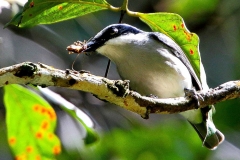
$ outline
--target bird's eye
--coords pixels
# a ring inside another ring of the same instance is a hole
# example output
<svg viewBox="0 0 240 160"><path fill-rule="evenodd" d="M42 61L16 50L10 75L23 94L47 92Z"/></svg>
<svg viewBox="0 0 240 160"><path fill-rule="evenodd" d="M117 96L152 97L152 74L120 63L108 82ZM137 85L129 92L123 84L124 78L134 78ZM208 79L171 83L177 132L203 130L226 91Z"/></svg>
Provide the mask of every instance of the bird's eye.
<svg viewBox="0 0 240 160"><path fill-rule="evenodd" d="M114 35L118 33L118 29L116 28L112 28L111 33L110 31L110 35Z"/></svg>

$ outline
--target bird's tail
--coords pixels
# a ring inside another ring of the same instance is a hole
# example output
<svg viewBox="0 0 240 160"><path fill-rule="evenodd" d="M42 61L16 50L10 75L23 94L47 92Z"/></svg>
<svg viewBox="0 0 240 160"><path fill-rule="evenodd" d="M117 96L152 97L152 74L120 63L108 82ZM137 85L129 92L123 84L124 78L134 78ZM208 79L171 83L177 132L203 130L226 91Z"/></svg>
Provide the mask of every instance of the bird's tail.
<svg viewBox="0 0 240 160"><path fill-rule="evenodd" d="M213 121L208 119L209 120L203 121L204 122L198 124L194 124L190 122L190 123L196 131L201 139L203 143L204 146L212 150L216 149L219 144L223 142L224 138L225 139L223 134L214 126Z"/></svg>

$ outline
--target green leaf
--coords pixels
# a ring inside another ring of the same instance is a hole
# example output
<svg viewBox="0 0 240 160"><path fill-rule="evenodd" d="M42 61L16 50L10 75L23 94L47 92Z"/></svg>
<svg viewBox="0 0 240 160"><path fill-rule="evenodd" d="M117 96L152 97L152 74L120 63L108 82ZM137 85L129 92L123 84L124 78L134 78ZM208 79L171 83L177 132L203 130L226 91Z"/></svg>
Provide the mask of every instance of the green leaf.
<svg viewBox="0 0 240 160"><path fill-rule="evenodd" d="M18 85L8 85L4 87L5 91L4 97L4 101L7 112L6 118L8 137L8 142L15 156L15 159L52 159L61 152L61 147L60 142L58 138L54 133L57 118L55 113L51 106L43 99L39 96L23 87Z"/></svg>
<svg viewBox="0 0 240 160"><path fill-rule="evenodd" d="M57 22L73 18L84 15L101 10L107 9L110 8L115 8L110 5L104 0L28 0L28 2L24 5L23 10L19 13L8 23L7 23L5 27L11 24L21 27L30 27L39 24L48 24Z"/></svg>
<svg viewBox="0 0 240 160"><path fill-rule="evenodd" d="M188 31L182 18L182 17L176 14L170 13L151 13L147 14L141 13L137 13L137 16L144 22L148 25L149 25L152 30L156 32L160 32L165 34L171 38L179 45L186 55L190 62L199 79L200 79L200 65L201 59L200 61L199 42L199 37L195 34Z"/></svg>
<svg viewBox="0 0 240 160"><path fill-rule="evenodd" d="M201 142L196 134L189 124L183 122L178 120L169 120L169 121L165 123L161 123L161 125L148 127L142 126L135 127L130 130L116 129L112 130L106 134L103 135L99 143L94 146L95 147L86 148L84 158L82 159L94 159L101 160L110 159L133 160L155 160L162 159L166 160L182 159L186 160L199 159L206 159L207 154L208 150L207 150L201 146Z"/></svg>

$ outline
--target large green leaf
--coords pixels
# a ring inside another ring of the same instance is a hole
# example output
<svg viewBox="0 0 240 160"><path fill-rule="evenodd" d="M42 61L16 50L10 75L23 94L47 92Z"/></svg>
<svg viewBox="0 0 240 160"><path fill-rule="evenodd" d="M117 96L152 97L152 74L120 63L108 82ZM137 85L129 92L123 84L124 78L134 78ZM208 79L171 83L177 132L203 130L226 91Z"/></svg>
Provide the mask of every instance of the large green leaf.
<svg viewBox="0 0 240 160"><path fill-rule="evenodd" d="M36 94L31 92L23 87L18 85L8 85L4 87L5 91L4 97L4 101L7 112L7 116L6 118L7 124L8 140L10 147L15 155L15 159L52 159L61 152L61 146L58 137L54 134L54 130L56 125L56 115L54 111L50 105L46 101Z"/></svg>
<svg viewBox="0 0 240 160"><path fill-rule="evenodd" d="M73 18L97 11L112 8L105 0L28 0L28 2L24 5L23 10L14 17L6 26L12 24L21 27L30 27L39 24L48 24L57 22Z"/></svg>
<svg viewBox="0 0 240 160"><path fill-rule="evenodd" d="M182 17L176 14L170 13L151 13L147 14L141 13L137 13L137 16L150 27L153 31L160 32L165 34L174 40L182 49L188 58L196 74L199 78L200 80L200 64L201 62L199 48L199 39L197 35L188 31L182 18Z"/></svg>

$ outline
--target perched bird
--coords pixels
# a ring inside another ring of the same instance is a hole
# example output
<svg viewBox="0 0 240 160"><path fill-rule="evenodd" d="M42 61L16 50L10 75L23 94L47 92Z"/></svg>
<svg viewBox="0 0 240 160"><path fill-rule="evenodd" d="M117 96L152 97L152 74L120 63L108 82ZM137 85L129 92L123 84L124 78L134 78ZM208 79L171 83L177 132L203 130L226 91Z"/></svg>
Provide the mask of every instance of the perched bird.
<svg viewBox="0 0 240 160"><path fill-rule="evenodd" d="M170 38L162 33L154 32L146 32L127 24L114 24L109 26L108 26L98 33L96 36L86 43L85 48L82 52L91 52L95 51L108 58L116 64L118 72L122 79L130 80L130 88L138 92L143 95L154 95L160 98L172 98L185 96L185 89L207 90L208 89L205 72L201 64L201 83L198 78L185 54L179 46ZM197 132L203 142L203 145L210 149L214 149L224 140L224 136L214 125L212 118L212 114L213 106L206 106L205 108L186 111L181 113L190 123Z"/></svg>

